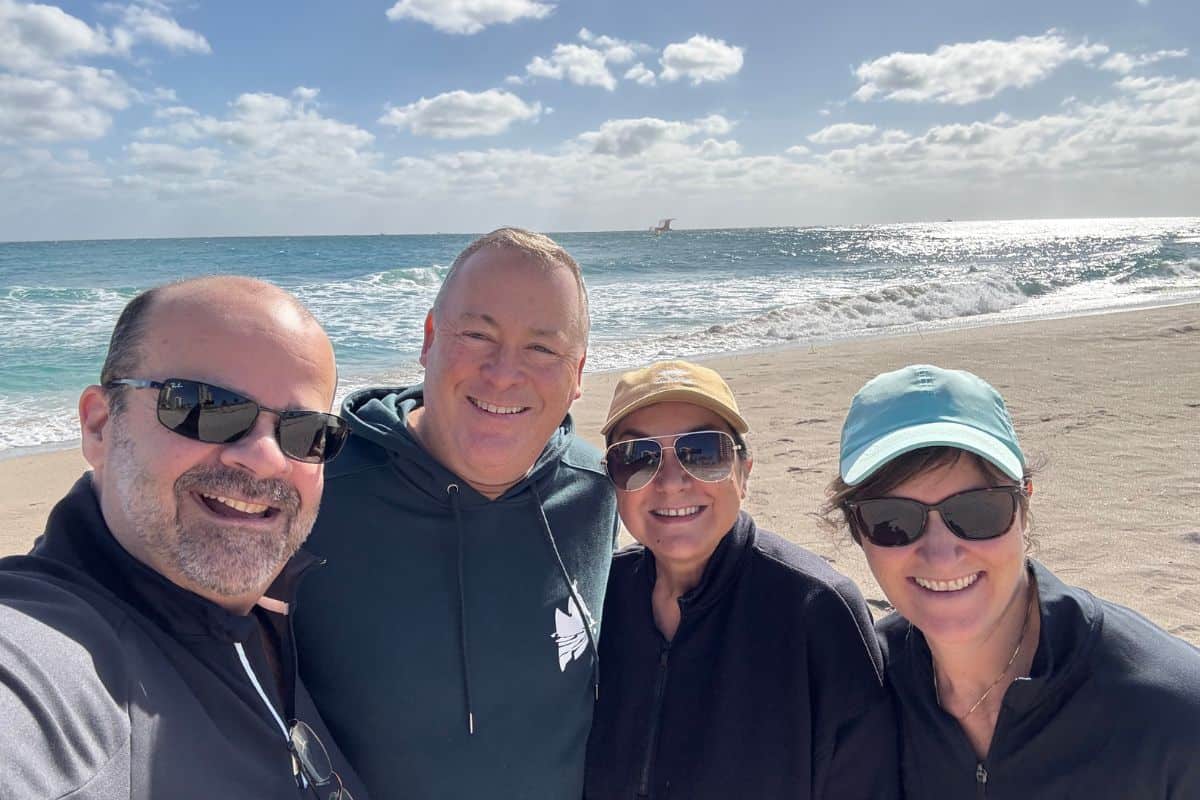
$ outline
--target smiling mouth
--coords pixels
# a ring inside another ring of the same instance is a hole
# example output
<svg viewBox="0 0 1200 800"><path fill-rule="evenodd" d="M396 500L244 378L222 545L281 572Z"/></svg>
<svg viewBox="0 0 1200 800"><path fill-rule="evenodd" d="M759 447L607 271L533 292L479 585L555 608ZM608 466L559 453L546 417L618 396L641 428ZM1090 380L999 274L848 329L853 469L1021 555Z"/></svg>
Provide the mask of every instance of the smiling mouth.
<svg viewBox="0 0 1200 800"><path fill-rule="evenodd" d="M955 592L964 590L975 583L983 573L977 572L951 580L937 580L913 576L912 580L920 587L933 592Z"/></svg>
<svg viewBox="0 0 1200 800"><path fill-rule="evenodd" d="M266 504L256 503L221 495L199 492L197 495L205 507L218 516L237 519L265 519L278 513L278 509Z"/></svg>
<svg viewBox="0 0 1200 800"><path fill-rule="evenodd" d="M704 507L697 505L675 508L666 508L652 509L650 513L658 517L669 518L686 518L693 517L700 513Z"/></svg>
<svg viewBox="0 0 1200 800"><path fill-rule="evenodd" d="M524 406L509 406L495 405L478 399L474 397L468 397L469 401L477 408L489 414L500 416L507 416L519 414L527 410L530 407Z"/></svg>

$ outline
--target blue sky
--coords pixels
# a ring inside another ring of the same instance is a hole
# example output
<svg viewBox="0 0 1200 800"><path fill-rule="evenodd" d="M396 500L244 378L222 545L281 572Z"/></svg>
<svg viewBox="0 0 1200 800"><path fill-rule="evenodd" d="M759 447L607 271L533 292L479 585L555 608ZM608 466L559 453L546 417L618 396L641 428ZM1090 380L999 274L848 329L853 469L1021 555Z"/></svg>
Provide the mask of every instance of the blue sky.
<svg viewBox="0 0 1200 800"><path fill-rule="evenodd" d="M481 231L507 223L548 230L636 229L673 215L681 227L847 224L935 219L1200 214L1200 4L1178 0L1032 3L892 2L554 2L550 0L417 0L213 3L147 0L45 4L0 0L0 240L156 236Z"/></svg>

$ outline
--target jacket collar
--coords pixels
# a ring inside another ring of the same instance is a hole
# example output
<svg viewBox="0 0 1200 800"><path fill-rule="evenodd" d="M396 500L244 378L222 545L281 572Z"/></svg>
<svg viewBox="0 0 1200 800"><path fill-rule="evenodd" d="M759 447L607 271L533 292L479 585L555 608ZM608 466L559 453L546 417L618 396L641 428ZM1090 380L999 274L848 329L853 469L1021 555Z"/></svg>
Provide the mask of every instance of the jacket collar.
<svg viewBox="0 0 1200 800"><path fill-rule="evenodd" d="M175 584L131 556L112 535L103 517L89 472L84 474L51 512L44 532L29 555L64 565L72 569L79 580L97 586L148 618L161 628L180 638L212 638L227 642L246 642L258 629L253 615L238 615ZM291 603L300 575L320 560L302 550L288 562L268 591L268 596L284 603Z"/></svg>
<svg viewBox="0 0 1200 800"><path fill-rule="evenodd" d="M1085 590L1066 585L1036 560L1029 559L1028 567L1037 589L1039 605L1040 629L1037 650L1028 677L1017 678L1005 693L1004 704L1020 714L1033 710L1046 700L1067 692L1086 677L1089 659L1099 636L1103 620L1103 609L1095 597ZM904 660L913 675L914 685L927 687L930 700L936 703L933 690L932 657L924 635L909 623L906 639L907 656Z"/></svg>
<svg viewBox="0 0 1200 800"><path fill-rule="evenodd" d="M424 405L423 383L408 387L385 387L361 390L350 395L343 401L342 412L355 436L373 443L386 451L393 466L412 490L429 498L439 507L448 508L447 486L458 485L458 505L465 510L488 506L520 497L523 503L533 484L543 486L554 477L559 463L574 439L575 425L569 413L564 417L527 473L494 501L479 493L464 480L435 459L414 436L409 427L409 414ZM349 458L340 457L325 470L327 480L357 469L359 456L351 453Z"/></svg>
<svg viewBox="0 0 1200 800"><path fill-rule="evenodd" d="M753 545L756 538L756 526L750 515L741 510L732 527L721 540L706 564L698 584L679 598L679 603L684 616L710 607L719 601L741 571L743 558ZM643 549L644 572L647 577L646 591L652 590L656 577L655 557L648 548Z"/></svg>

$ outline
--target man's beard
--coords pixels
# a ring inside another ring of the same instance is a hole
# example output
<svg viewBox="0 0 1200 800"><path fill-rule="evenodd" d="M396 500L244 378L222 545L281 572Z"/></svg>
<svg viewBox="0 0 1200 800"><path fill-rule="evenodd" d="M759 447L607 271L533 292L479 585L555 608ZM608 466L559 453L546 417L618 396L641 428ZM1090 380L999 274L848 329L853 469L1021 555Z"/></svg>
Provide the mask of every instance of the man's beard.
<svg viewBox="0 0 1200 800"><path fill-rule="evenodd" d="M179 476L173 485L174 508L164 507L153 491L158 482L139 457L137 444L127 437L120 424L114 427L115 447L108 464L115 474L121 505L141 544L154 563L171 568L194 586L224 597L239 597L264 590L306 539L315 520L317 509L301 510L299 494L290 483L280 480L259 480L240 470L217 466L196 466ZM189 505L188 495L199 493L240 498L273 506L279 525L272 531L240 525L235 518L222 522L196 517L203 512L194 509L186 522L180 512Z"/></svg>

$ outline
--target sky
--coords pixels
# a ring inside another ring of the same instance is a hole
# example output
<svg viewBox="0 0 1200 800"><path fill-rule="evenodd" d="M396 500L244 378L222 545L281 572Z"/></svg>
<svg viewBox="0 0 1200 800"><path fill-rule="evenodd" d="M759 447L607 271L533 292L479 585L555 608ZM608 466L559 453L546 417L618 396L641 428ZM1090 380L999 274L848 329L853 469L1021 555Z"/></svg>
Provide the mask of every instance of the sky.
<svg viewBox="0 0 1200 800"><path fill-rule="evenodd" d="M152 0L45 4L0 0L0 241L188 236L478 232L509 224L547 231L640 229L672 216L680 228L833 225L951 219L1200 215L1200 4L1192 0L1009 0L1003 3L761 0L668 2L571 0L384 0L215 2Z"/></svg>

